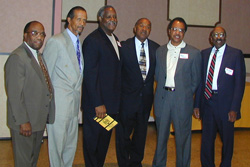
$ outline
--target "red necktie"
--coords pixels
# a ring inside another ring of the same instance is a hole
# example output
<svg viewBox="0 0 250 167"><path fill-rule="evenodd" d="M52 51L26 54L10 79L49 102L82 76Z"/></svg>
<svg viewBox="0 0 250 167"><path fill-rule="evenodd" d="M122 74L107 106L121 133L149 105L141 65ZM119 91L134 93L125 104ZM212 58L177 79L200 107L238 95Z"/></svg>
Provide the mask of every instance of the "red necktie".
<svg viewBox="0 0 250 167"><path fill-rule="evenodd" d="M212 86L213 80L214 70L216 59L216 57L218 50L216 50L212 58L212 59L209 69L207 76L207 79L205 87L204 95L207 100L211 98L212 94Z"/></svg>

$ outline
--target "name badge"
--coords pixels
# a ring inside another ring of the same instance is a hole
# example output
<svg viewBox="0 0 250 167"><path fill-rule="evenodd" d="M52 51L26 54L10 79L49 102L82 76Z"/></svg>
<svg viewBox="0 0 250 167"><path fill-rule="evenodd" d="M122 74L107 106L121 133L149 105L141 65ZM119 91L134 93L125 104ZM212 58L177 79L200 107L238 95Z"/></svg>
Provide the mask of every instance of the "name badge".
<svg viewBox="0 0 250 167"><path fill-rule="evenodd" d="M232 76L234 71L234 70L231 69L226 67L225 69L225 73Z"/></svg>
<svg viewBox="0 0 250 167"><path fill-rule="evenodd" d="M180 53L180 59L188 59L189 55L190 54L184 53Z"/></svg>

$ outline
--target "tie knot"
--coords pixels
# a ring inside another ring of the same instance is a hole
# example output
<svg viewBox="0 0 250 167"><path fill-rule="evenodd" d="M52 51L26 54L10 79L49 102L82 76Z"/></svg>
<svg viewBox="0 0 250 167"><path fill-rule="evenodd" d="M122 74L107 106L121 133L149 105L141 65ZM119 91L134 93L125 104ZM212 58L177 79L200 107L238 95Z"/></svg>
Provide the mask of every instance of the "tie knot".
<svg viewBox="0 0 250 167"><path fill-rule="evenodd" d="M216 49L214 54L216 55L218 53L219 49Z"/></svg>
<svg viewBox="0 0 250 167"><path fill-rule="evenodd" d="M141 43L142 47L144 47L144 43L143 42Z"/></svg>

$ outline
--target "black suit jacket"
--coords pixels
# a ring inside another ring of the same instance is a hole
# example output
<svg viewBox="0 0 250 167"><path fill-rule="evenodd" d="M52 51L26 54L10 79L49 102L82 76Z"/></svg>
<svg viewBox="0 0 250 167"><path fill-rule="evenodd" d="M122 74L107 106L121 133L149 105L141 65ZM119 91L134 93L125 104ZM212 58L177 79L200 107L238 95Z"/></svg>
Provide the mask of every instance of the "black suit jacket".
<svg viewBox="0 0 250 167"><path fill-rule="evenodd" d="M84 41L82 49L84 58L84 75L82 97L82 107L85 112L91 112L92 115L95 116L95 107L102 105L106 105L105 106L107 110L107 114L117 114L119 109L120 102L121 82L121 74L120 70L121 68L120 61L112 44L107 36L100 27L94 31L90 34L87 37ZM115 37L118 43L118 39L115 35Z"/></svg>
<svg viewBox="0 0 250 167"><path fill-rule="evenodd" d="M221 64L217 82L218 90L219 109L221 118L224 119L228 119L228 112L233 111L237 112L237 119L240 119L241 115L240 113L241 103L243 97L245 86L245 82L246 72L244 58L242 51L238 50L227 45L226 46ZM204 96L205 84L206 80L207 70L209 58L212 48L212 47L202 51L202 78L201 83L197 91L195 101L195 107L200 108L201 118L206 109L203 104L207 101Z"/></svg>
<svg viewBox="0 0 250 167"><path fill-rule="evenodd" d="M148 40L149 52L149 61L150 65L148 73L144 82L142 76L140 69L136 52L135 43L135 37L134 37L122 42L121 52L122 68L122 101L121 103L122 111L127 112L149 112L151 109L153 101L153 89L154 79L156 60L155 58L156 50L160 45L154 42L155 41Z"/></svg>

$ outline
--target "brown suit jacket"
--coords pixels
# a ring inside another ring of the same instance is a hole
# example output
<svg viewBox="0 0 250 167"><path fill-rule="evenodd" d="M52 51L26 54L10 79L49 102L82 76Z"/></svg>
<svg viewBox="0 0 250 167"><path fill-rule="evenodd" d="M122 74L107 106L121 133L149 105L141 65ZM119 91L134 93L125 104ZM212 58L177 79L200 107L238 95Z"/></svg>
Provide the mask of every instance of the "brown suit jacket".
<svg viewBox="0 0 250 167"><path fill-rule="evenodd" d="M51 100L50 95L42 71L39 65L36 60L27 46L23 42L23 44L13 51L7 60L5 64L5 84L7 96L7 123L9 127L14 130L19 130L22 123L30 122L32 127L32 132L40 131L44 130L46 123L53 123L55 118L55 114L54 93Z"/></svg>

